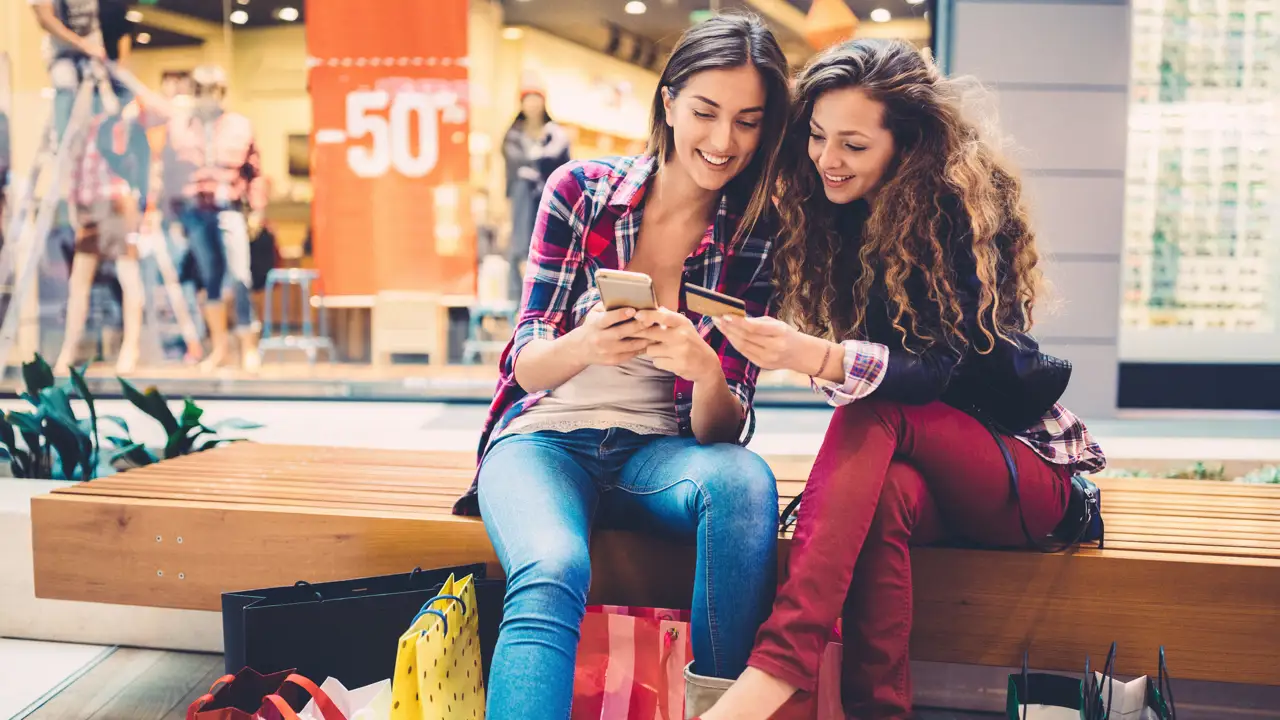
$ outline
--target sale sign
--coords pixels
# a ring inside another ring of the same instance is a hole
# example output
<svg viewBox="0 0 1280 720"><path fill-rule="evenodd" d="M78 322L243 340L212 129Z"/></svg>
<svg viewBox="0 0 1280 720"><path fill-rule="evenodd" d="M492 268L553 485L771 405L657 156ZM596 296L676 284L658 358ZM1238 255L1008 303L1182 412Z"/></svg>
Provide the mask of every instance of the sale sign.
<svg viewBox="0 0 1280 720"><path fill-rule="evenodd" d="M312 212L314 257L329 295L346 295L409 290L471 295L475 289L476 255L467 210L469 206L468 171L469 91L467 65L467 0L370 0L366 2L310 0L306 6L310 93L313 107Z"/></svg>

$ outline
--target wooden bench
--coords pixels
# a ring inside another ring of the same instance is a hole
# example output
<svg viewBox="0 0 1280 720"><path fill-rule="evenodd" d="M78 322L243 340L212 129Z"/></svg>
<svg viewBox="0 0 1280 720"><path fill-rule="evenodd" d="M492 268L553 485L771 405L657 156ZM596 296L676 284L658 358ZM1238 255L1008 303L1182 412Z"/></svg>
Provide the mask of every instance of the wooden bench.
<svg viewBox="0 0 1280 720"><path fill-rule="evenodd" d="M471 480L474 460L471 452L437 453L241 444L66 488L32 500L35 585L38 597L217 611L222 591L403 572L411 568L486 561L497 571L496 560L480 521L450 515L452 502ZM915 589L914 659L996 666L1019 666L1025 648L1038 667L1079 672L1087 654L1100 661L1113 639L1119 643L1118 672L1134 674L1153 672L1158 646L1164 644L1181 678L1280 686L1280 487L1189 481L1102 480L1108 535L1107 550L1081 549L1066 554L927 548L913 550ZM689 606L693 563L692 547L621 532L600 532L593 538L593 602L663 607ZM772 457L784 502L802 488L813 458Z"/></svg>

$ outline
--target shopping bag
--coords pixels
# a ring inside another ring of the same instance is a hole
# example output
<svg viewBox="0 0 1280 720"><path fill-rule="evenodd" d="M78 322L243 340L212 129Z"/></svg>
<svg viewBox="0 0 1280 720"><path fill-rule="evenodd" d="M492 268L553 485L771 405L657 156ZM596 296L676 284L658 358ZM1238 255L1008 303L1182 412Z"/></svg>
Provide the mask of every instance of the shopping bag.
<svg viewBox="0 0 1280 720"><path fill-rule="evenodd" d="M424 604L399 640L392 683L392 701L391 720L483 720L485 708L484 676L481 665L477 600L474 577L468 576L456 580L451 575L443 585L438 595Z"/></svg>
<svg viewBox="0 0 1280 720"><path fill-rule="evenodd" d="M349 691L337 678L330 677L319 688L328 697L347 720L389 720L391 707L391 680L388 679ZM314 698L299 714L300 720L326 720Z"/></svg>
<svg viewBox="0 0 1280 720"><path fill-rule="evenodd" d="M1043 673L1032 673L1028 671L1028 658L1025 652L1021 672L1009 676L1006 706L1007 720L1105 720L1107 714L1100 691L1100 682L1090 668L1090 662L1086 657L1084 679L1063 675ZM1101 677L1108 679L1113 678L1115 647L1114 642Z"/></svg>
<svg viewBox="0 0 1280 720"><path fill-rule="evenodd" d="M227 675L215 681L209 692L192 703L187 709L186 720L300 720L294 708L300 707L308 694L319 712L318 720L347 720L324 692L308 679L289 670L264 675L251 668L245 668L234 675Z"/></svg>
<svg viewBox="0 0 1280 720"><path fill-rule="evenodd" d="M610 606L591 606L584 617L575 666L572 720L684 720L684 670L692 659L688 611Z"/></svg>
<svg viewBox="0 0 1280 720"><path fill-rule="evenodd" d="M301 582L291 586L227 593L222 596L223 631L227 673L247 666L266 673L295 667L298 674L312 678L337 678L347 687L358 688L393 677L396 644L408 622L424 603L436 595L445 579L454 574L474 576L479 616L482 665L487 674L501 622L505 584L502 580L486 580L484 564L415 571L400 574L315 584Z"/></svg>
<svg viewBox="0 0 1280 720"><path fill-rule="evenodd" d="M1098 672L1095 676L1104 706L1109 710L1105 720L1176 720L1171 684L1167 668L1165 653L1163 646L1159 650L1159 668L1156 680L1145 675L1123 684Z"/></svg>

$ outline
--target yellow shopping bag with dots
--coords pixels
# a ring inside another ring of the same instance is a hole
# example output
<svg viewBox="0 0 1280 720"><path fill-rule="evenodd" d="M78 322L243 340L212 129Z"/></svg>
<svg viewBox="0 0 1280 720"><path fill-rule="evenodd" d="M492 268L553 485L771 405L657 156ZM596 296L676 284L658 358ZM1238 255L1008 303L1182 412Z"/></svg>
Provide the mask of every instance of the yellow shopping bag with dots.
<svg viewBox="0 0 1280 720"><path fill-rule="evenodd" d="M484 720L485 701L479 635L479 617L472 575L456 581L451 575L436 597L426 603L399 642L395 674L393 679L391 720Z"/></svg>

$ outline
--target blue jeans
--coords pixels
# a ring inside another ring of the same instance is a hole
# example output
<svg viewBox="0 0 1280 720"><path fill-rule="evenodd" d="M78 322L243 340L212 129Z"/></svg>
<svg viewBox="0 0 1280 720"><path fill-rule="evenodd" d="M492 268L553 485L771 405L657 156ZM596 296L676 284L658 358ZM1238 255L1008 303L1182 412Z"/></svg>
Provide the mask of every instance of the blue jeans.
<svg viewBox="0 0 1280 720"><path fill-rule="evenodd" d="M188 242L187 278L195 283L198 289L205 290L207 302L221 302L225 291L229 287L233 294L236 326L241 329L248 328L254 321L249 289L229 271L227 251L219 224L219 210L188 204L182 211L179 218Z"/></svg>
<svg viewBox="0 0 1280 720"><path fill-rule="evenodd" d="M480 467L478 500L487 531L508 579L504 617L489 681L487 717L491 720L562 720L569 717L577 646L590 583L589 532L597 518L599 527L639 529L696 542L697 554L691 628L696 674L735 679L745 668L758 627L767 616L776 586L777 489L771 470L761 458L743 447L728 444L700 445L692 438L640 435L620 429L535 433L502 437L488 451Z"/></svg>

